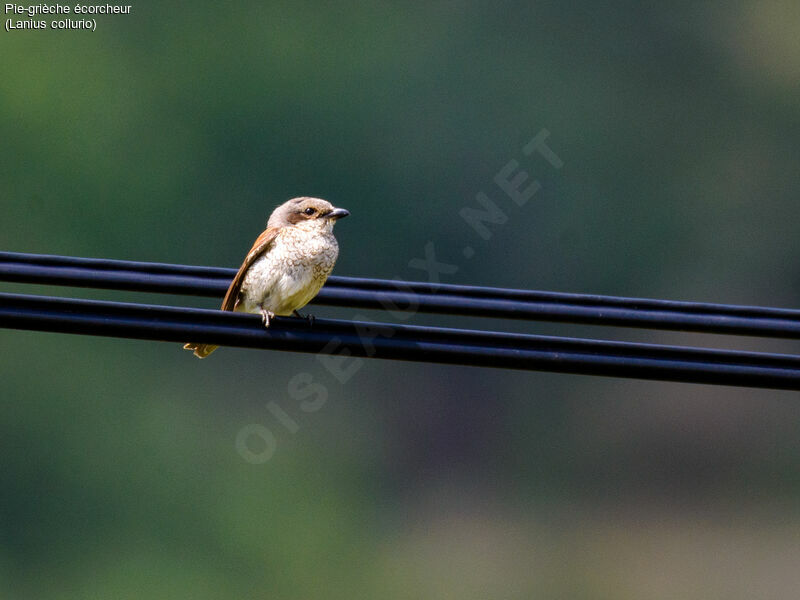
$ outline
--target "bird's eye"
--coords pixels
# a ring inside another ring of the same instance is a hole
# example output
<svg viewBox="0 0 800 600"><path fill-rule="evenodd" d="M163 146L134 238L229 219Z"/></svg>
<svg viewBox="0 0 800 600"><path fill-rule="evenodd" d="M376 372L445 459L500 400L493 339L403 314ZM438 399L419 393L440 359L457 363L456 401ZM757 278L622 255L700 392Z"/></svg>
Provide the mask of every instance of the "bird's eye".
<svg viewBox="0 0 800 600"><path fill-rule="evenodd" d="M306 208L303 212L307 215L312 215L317 211L313 208L309 207L310 208Z"/></svg>

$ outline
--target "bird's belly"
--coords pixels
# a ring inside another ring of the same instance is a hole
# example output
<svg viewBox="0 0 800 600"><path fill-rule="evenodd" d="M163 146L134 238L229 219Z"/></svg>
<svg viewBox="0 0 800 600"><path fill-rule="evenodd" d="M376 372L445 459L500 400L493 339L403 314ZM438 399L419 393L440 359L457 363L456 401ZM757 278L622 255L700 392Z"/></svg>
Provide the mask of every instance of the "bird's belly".
<svg viewBox="0 0 800 600"><path fill-rule="evenodd" d="M237 309L245 312L258 313L262 307L278 315L290 315L307 304L319 291L333 267L335 257L328 257L324 253L314 256L306 256L301 259L293 260L289 257L270 252L252 265L247 274L243 283L242 303Z"/></svg>
<svg viewBox="0 0 800 600"><path fill-rule="evenodd" d="M324 279L314 278L312 269L302 267L282 275L275 284L265 300L264 306L277 315L289 315L306 305L317 294L324 283Z"/></svg>

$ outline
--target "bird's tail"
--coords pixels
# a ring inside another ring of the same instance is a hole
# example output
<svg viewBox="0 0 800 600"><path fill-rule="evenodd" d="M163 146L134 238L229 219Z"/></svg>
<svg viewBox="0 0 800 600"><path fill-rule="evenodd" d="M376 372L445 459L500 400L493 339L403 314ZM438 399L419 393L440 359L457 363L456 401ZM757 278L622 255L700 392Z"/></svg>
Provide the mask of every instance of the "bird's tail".
<svg viewBox="0 0 800 600"><path fill-rule="evenodd" d="M205 344L191 343L186 343L183 348L187 350L192 350L194 353L194 355L201 359L205 358L219 347L216 345Z"/></svg>

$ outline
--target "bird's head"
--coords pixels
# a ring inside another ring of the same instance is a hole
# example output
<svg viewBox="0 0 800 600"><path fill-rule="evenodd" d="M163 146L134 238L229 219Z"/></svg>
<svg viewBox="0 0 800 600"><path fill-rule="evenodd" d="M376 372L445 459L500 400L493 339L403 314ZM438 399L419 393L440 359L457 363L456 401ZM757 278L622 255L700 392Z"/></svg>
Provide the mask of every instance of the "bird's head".
<svg viewBox="0 0 800 600"><path fill-rule="evenodd" d="M346 217L350 214L346 209L334 207L331 203L323 199L307 197L300 197L292 199L277 207L270 216L267 226L272 227L294 226L310 230L332 230L334 224L338 219Z"/></svg>

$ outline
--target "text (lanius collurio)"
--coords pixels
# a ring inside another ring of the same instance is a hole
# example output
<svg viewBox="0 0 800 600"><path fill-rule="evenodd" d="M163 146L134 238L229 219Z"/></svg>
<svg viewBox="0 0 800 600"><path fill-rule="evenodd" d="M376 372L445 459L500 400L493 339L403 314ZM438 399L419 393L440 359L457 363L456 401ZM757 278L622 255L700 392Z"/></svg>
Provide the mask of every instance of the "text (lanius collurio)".
<svg viewBox="0 0 800 600"><path fill-rule="evenodd" d="M7 32L22 30L86 30L95 31L97 27L97 20L92 16L97 15L119 15L131 13L132 5L114 5L108 4L92 5L79 3L73 4L37 4L26 6L6 2L4 6L6 15L15 15L5 19L5 28Z"/></svg>

